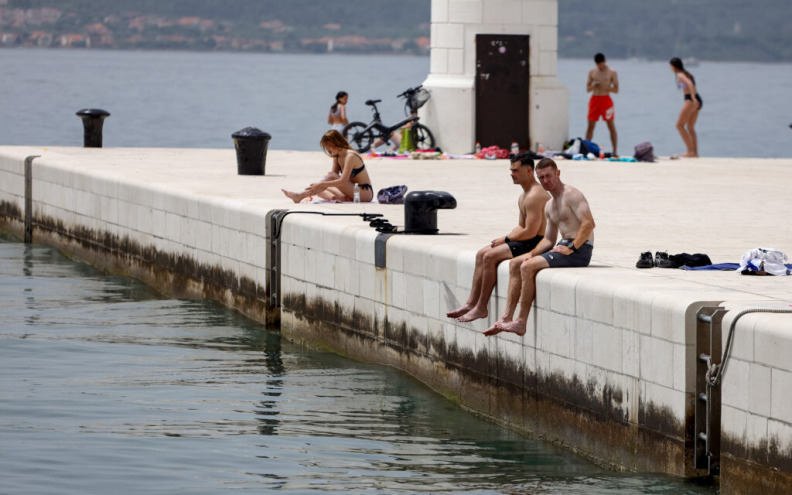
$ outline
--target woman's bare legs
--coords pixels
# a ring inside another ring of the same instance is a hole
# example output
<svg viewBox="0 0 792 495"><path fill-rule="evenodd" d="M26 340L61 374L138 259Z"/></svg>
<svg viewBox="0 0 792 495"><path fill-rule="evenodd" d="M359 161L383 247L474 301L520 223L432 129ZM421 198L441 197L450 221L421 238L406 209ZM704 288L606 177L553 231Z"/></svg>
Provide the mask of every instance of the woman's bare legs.
<svg viewBox="0 0 792 495"><path fill-rule="evenodd" d="M309 196L311 194L308 194L306 190L301 193L288 191L284 189L281 191L295 203L300 203L304 198Z"/></svg>
<svg viewBox="0 0 792 495"><path fill-rule="evenodd" d="M686 100L680 112L676 126L686 147L687 151L680 156L686 157L697 157L697 137L695 133L694 126L697 119L698 111L697 104L691 100Z"/></svg>
<svg viewBox="0 0 792 495"><path fill-rule="evenodd" d="M330 187L315 195L321 198L330 201L349 201L349 199L340 191L336 188ZM299 203L304 199L312 195L308 188L301 192L293 192L282 189L282 192L288 197L293 200L294 203Z"/></svg>
<svg viewBox="0 0 792 495"><path fill-rule="evenodd" d="M693 154L694 158L699 156L698 152L698 148L697 135L695 131L695 126L699 112L698 108L697 106L689 120L687 126L688 131L691 141Z"/></svg>

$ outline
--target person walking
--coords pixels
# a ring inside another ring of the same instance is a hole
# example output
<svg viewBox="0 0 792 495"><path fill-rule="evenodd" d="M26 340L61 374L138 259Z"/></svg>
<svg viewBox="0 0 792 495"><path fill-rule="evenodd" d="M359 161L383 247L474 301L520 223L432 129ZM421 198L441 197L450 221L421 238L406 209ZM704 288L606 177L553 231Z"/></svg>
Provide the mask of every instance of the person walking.
<svg viewBox="0 0 792 495"><path fill-rule="evenodd" d="M591 142L597 121L602 118L608 126L612 145L612 156L618 156L617 147L618 137L614 121L615 114L613 101L609 93L618 93L619 87L617 72L607 65L605 56L601 53L597 53L594 57L596 67L589 72L586 85L586 91L592 93L589 103L588 116L588 125L585 138Z"/></svg>
<svg viewBox="0 0 792 495"><path fill-rule="evenodd" d="M676 126L688 151L679 156L693 158L698 157L698 148L697 135L695 129L695 125L700 111L703 105L703 101L697 90L694 77L684 67L682 59L675 57L670 60L671 69L677 77L677 86L684 92L684 99L682 108L680 111Z"/></svg>

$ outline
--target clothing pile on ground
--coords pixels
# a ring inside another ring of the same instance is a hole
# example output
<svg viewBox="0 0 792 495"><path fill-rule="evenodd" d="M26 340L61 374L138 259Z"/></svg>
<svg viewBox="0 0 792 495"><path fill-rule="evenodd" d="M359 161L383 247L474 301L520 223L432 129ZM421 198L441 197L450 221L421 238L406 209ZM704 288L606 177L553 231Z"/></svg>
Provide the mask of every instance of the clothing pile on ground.
<svg viewBox="0 0 792 495"><path fill-rule="evenodd" d="M792 271L792 264L786 264L788 257L785 253L774 248L766 248L760 247L747 251L742 257L740 263L725 263L713 264L706 254L699 253L693 254L683 253L669 256L667 252L656 252L654 256L649 251L641 253L636 268L677 268L685 270L738 271L744 275L789 275Z"/></svg>
<svg viewBox="0 0 792 495"><path fill-rule="evenodd" d="M771 275L788 275L792 266L784 264L788 260L788 256L782 251L772 248L764 248L760 247L748 251L743 254L738 270L743 274L760 275L768 274Z"/></svg>
<svg viewBox="0 0 792 495"><path fill-rule="evenodd" d="M636 265L637 268L650 268L654 267L665 268L680 268L684 266L697 267L711 265L712 263L708 255L700 253L693 254L683 253L675 255L670 255L666 252L661 252L657 251L653 259L651 252L645 252L641 254Z"/></svg>

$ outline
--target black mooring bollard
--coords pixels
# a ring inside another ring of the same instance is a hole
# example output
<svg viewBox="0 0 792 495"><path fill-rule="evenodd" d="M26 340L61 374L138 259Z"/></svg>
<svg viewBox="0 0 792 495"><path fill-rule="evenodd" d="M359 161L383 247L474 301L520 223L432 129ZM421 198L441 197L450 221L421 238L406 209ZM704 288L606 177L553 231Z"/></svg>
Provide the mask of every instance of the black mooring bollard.
<svg viewBox="0 0 792 495"><path fill-rule="evenodd" d="M232 134L236 150L238 170L238 175L264 175L267 150L271 135L257 128L251 127L247 127Z"/></svg>
<svg viewBox="0 0 792 495"><path fill-rule="evenodd" d="M102 131L104 119L111 115L110 113L101 109L82 109L75 114L82 119L84 130L84 147L89 147L102 148Z"/></svg>
<svg viewBox="0 0 792 495"><path fill-rule="evenodd" d="M438 233L437 222L437 209L455 209L457 205L455 198L450 193L442 191L413 191L406 195L404 204L405 226L405 233L430 234Z"/></svg>

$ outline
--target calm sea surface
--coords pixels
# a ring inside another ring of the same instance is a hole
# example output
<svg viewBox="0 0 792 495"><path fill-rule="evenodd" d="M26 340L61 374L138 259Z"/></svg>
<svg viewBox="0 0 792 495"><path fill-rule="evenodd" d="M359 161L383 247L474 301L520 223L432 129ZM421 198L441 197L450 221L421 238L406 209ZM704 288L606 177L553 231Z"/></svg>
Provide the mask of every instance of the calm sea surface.
<svg viewBox="0 0 792 495"><path fill-rule="evenodd" d="M0 145L82 146L82 126L74 112L84 108L103 108L112 114L105 124L104 146L122 147L233 148L231 133L252 125L272 134L271 149L318 150L317 141L326 128L327 112L338 89L351 93L348 114L352 120L370 121L371 112L362 102L371 98L382 99L383 120L393 124L403 117L402 102L395 96L408 87L423 83L429 71L429 57L317 55L70 50L0 49ZM697 126L702 156L792 157L792 64L770 64L702 62L691 68L705 103ZM636 144L650 140L660 156L685 151L674 125L683 100L667 63L615 59L608 63L619 72L621 92L614 97L621 154L631 153ZM586 73L593 67L593 60L559 60L557 75L570 92L570 137L584 136L588 96L585 92ZM611 149L605 124L600 121L593 139Z"/></svg>
<svg viewBox="0 0 792 495"><path fill-rule="evenodd" d="M279 335L211 302L167 299L134 279L106 275L87 265L66 259L54 248L18 243L0 235L0 495L168 494L307 493L383 494L410 493L535 494L712 494L716 491L668 477L607 472L543 442L524 438L467 414L405 375L386 367L365 365L331 354L308 351L281 341Z"/></svg>

